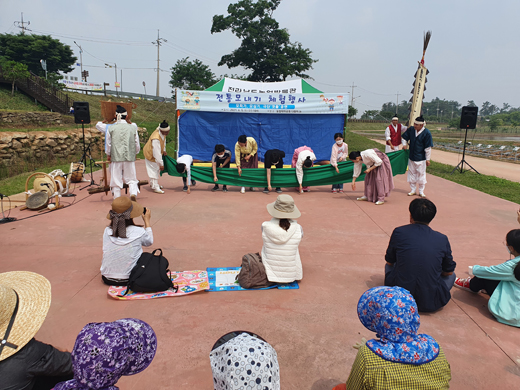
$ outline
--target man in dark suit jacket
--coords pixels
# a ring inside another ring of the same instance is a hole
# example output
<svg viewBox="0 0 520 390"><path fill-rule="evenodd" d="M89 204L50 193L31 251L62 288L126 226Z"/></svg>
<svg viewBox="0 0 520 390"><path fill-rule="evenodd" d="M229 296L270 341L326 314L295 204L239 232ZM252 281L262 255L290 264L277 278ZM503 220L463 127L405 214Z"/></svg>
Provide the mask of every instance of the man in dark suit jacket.
<svg viewBox="0 0 520 390"><path fill-rule="evenodd" d="M386 252L385 281L385 286L397 286L407 289L413 296L417 304L419 311L430 312L435 311L447 304L451 297L450 291L456 278L454 272L456 264L453 260L450 244L447 236L431 229L429 224L436 214L436 206L426 198L412 200L409 207L410 215L410 224L394 229Z"/></svg>

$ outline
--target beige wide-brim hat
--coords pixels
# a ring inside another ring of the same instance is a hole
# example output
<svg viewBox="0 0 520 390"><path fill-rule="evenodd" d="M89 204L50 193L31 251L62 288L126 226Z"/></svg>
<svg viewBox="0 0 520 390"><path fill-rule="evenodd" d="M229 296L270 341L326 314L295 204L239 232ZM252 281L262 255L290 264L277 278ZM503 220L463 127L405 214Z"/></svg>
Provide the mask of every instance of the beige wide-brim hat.
<svg viewBox="0 0 520 390"><path fill-rule="evenodd" d="M115 199L112 203L112 211L118 213L122 213L129 209L131 205L133 208L129 218L135 218L142 215L144 211L144 207L138 203L131 200L130 198L122 196ZM111 220L110 213L107 214L107 219Z"/></svg>
<svg viewBox="0 0 520 390"><path fill-rule="evenodd" d="M301 213L295 205L293 198L289 195L282 194L278 196L275 202L267 205L267 209L270 215L276 218L283 219L295 219L300 217Z"/></svg>
<svg viewBox="0 0 520 390"><path fill-rule="evenodd" d="M46 278L36 273L25 271L13 271L15 272L0 273L0 341L4 346L0 354L0 362L20 351L37 333L44 321L51 303L51 284ZM17 296L18 294L18 309L10 332L5 341L4 336L13 315L16 306ZM17 348L10 347L9 344L17 346Z"/></svg>

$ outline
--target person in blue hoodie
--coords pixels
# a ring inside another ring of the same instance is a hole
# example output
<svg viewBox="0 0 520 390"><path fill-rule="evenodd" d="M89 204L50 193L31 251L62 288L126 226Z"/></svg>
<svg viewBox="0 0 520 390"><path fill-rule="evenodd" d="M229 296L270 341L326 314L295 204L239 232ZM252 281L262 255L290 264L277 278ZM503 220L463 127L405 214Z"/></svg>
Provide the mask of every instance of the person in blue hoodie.
<svg viewBox="0 0 520 390"><path fill-rule="evenodd" d="M508 232L506 236L505 244L509 253L513 258L501 264L492 266L487 266L473 265L472 272L474 276L466 279L458 278L455 281L454 286L475 293L484 292L490 296L488 303L488 309L499 322L516 327L520 327L520 229L515 229Z"/></svg>

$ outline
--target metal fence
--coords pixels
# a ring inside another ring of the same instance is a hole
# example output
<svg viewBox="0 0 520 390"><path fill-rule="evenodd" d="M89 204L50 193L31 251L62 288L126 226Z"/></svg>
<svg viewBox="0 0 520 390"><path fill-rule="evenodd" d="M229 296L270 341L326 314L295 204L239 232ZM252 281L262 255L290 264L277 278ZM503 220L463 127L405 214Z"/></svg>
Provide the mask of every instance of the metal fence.
<svg viewBox="0 0 520 390"><path fill-rule="evenodd" d="M494 145L483 143L475 144L471 142L466 142L466 154L487 158L503 160L515 162L520 162L520 146ZM458 152L462 153L464 144L462 140L456 143L440 142L434 142L434 148L454 152Z"/></svg>
<svg viewBox="0 0 520 390"><path fill-rule="evenodd" d="M162 102L167 101L165 102L175 103L175 99L166 97L160 97L153 95L149 95L129 92L119 91L108 90L104 91L87 91L89 94L102 95L110 95L114 96L130 98L144 100L152 100ZM81 92L85 92L85 90L68 88L65 88L65 90L68 90L81 93Z"/></svg>

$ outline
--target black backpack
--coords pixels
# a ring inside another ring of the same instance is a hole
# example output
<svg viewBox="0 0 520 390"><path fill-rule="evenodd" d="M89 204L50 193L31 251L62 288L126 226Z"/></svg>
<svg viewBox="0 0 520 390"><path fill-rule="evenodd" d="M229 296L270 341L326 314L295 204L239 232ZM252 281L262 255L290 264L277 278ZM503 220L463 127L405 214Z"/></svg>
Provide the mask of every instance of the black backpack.
<svg viewBox="0 0 520 390"><path fill-rule="evenodd" d="M174 286L170 278L171 274L168 268L169 264L168 260L162 256L162 249L156 249L151 253L143 252L130 274L125 295L131 290L134 292L144 292L144 293L165 291ZM158 250L160 255L154 255Z"/></svg>

